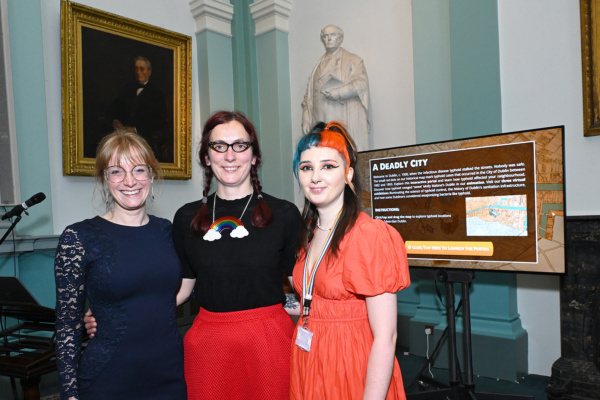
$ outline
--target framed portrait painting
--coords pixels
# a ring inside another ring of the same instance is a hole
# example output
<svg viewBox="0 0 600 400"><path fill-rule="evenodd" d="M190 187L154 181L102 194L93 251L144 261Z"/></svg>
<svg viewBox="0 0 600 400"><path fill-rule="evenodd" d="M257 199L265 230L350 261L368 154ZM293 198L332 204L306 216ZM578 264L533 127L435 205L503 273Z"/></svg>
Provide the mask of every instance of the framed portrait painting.
<svg viewBox="0 0 600 400"><path fill-rule="evenodd" d="M591 136L600 135L600 24L600 0L580 0L581 35L582 59L583 97L584 131L584 136Z"/></svg>
<svg viewBox="0 0 600 400"><path fill-rule="evenodd" d="M93 175L96 147L103 137L117 129L133 130L146 139L160 163L166 179L191 179L191 37L68 1L63 1L61 7L63 151L63 175Z"/></svg>

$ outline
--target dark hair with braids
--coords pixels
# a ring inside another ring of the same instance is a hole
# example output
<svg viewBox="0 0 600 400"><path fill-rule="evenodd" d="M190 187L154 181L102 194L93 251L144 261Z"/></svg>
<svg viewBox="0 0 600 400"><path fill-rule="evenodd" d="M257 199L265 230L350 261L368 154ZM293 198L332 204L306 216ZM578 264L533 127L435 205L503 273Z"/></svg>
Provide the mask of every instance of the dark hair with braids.
<svg viewBox="0 0 600 400"><path fill-rule="evenodd" d="M205 185L203 193L203 203L199 211L193 219L191 223L191 229L194 234L205 234L208 230L212 222L208 214L207 199L211 186L213 175L212 168L206 162L210 149L208 145L213 129L219 125L233 121L239 122L248 134L251 145L251 150L255 161L250 170L250 175L253 188L258 194L258 201L252 213L251 217L252 225L258 228L263 228L268 226L272 219L272 214L270 209L264 200L262 194L262 187L258 178L258 168L261 164L261 154L257 135L253 125L244 114L238 111L216 111L205 123L202 134L199 153L200 164L204 168L205 176Z"/></svg>

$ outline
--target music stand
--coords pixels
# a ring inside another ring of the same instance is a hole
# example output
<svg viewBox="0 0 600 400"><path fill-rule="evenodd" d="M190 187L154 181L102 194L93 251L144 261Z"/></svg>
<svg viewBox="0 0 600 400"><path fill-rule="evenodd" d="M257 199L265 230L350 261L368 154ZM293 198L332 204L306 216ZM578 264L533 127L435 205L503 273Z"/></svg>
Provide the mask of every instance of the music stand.
<svg viewBox="0 0 600 400"><path fill-rule="evenodd" d="M457 400L463 399L472 400L534 400L534 396L530 395L506 394L475 392L475 385L473 379L472 350L471 341L470 302L469 287L475 276L473 271L420 269L416 273L417 278L438 281L445 284L446 292L446 302L449 360L449 387L431 391L406 394L407 400L446 399ZM464 354L466 364L465 369L466 376L465 383L461 385L458 366L455 317L456 319L454 286L455 282L461 284L463 316Z"/></svg>

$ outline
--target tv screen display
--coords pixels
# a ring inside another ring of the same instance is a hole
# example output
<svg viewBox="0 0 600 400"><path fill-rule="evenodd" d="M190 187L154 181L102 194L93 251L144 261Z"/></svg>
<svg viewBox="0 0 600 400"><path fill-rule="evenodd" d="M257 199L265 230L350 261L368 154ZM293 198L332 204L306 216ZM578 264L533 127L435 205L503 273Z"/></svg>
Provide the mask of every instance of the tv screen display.
<svg viewBox="0 0 600 400"><path fill-rule="evenodd" d="M358 165L365 190L363 197L367 212L397 229L404 239L410 266L419 267L448 268L553 273L565 273L564 228L565 194L564 189L564 126L432 143L361 152Z"/></svg>

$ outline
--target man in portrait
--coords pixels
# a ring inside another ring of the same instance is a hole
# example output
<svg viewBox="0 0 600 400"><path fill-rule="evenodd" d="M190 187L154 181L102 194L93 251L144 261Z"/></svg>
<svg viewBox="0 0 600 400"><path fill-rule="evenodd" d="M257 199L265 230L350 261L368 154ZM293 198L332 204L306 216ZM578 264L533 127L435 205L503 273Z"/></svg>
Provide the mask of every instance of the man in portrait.
<svg viewBox="0 0 600 400"><path fill-rule="evenodd" d="M310 75L306 92L302 105L303 112L302 119L302 129L305 135L318 120L326 122L336 120L344 123L348 126L348 131L356 143L359 151L369 149L369 132L370 128L369 115L369 90L367 73L362 59L340 47L344 38L344 33L342 29L331 24L322 29L321 36L326 52L320 59Z"/></svg>
<svg viewBox="0 0 600 400"><path fill-rule="evenodd" d="M139 56L134 59L134 72L135 80L123 87L118 97L109 107L108 116L112 129L124 129L137 133L146 139L159 161L164 162L173 160L173 138L167 125L167 107L165 93L151 80L152 68L151 61L144 57Z"/></svg>

